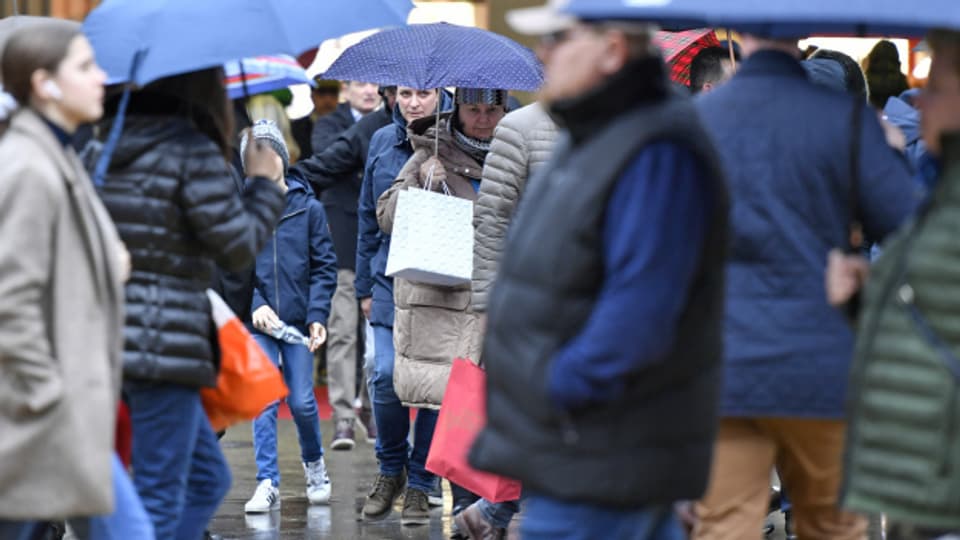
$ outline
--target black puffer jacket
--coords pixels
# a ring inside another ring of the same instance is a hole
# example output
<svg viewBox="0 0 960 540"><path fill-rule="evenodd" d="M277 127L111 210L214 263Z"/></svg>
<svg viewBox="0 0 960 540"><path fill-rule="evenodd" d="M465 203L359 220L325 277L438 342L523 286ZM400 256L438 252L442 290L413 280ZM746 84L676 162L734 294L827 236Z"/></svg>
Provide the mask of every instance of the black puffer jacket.
<svg viewBox="0 0 960 540"><path fill-rule="evenodd" d="M210 285L216 264L229 271L249 268L275 225L286 201L278 189L265 178L249 179L240 195L226 163L214 142L194 128L186 118L151 116L128 116L101 194L132 257L133 273L126 287L127 314L125 331L124 378L199 386L215 386L217 371L211 347L212 329L205 289Z"/></svg>

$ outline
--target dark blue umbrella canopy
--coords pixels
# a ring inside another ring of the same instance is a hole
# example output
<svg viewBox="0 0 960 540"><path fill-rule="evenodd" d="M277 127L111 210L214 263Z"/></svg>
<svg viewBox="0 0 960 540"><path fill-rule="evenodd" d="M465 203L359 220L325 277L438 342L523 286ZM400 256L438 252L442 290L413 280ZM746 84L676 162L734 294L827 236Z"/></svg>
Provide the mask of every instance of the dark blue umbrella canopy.
<svg viewBox="0 0 960 540"><path fill-rule="evenodd" d="M418 24L385 30L373 35L346 49L324 74L326 79L355 80L384 84L408 86L419 89L430 89L450 86L531 91L538 90L542 83L542 66L531 50L503 36L482 29L442 23L430 24Z"/></svg>
<svg viewBox="0 0 960 540"><path fill-rule="evenodd" d="M407 0L107 0L91 12L82 26L96 53L98 62L108 74L108 83L131 82L144 85L156 79L222 65L227 61L267 54L288 54L294 56L319 45L322 41L357 31L404 24L413 4ZM141 57L136 70L132 71L136 55Z"/></svg>
<svg viewBox="0 0 960 540"><path fill-rule="evenodd" d="M697 0L571 0L565 10L583 19L613 19L642 20L656 22L668 27L727 27L768 37L801 37L816 34L867 36L921 36L933 27L960 30L960 3L956 0Z"/></svg>

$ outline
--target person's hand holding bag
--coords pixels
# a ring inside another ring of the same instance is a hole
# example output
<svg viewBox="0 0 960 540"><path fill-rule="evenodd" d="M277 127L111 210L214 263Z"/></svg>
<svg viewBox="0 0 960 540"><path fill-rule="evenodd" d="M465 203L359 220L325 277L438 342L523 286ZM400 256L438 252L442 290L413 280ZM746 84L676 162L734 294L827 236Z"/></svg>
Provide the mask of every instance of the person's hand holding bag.
<svg viewBox="0 0 960 540"><path fill-rule="evenodd" d="M447 178L446 172L444 167L437 157L430 157L421 165L419 178L422 188L437 192L443 192L445 183Z"/></svg>

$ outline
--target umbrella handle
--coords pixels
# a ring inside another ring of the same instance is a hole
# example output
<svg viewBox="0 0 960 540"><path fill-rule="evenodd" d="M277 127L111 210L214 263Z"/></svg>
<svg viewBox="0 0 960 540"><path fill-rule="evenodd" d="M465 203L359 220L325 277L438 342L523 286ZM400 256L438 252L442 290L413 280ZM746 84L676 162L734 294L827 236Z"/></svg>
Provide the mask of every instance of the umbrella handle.
<svg viewBox="0 0 960 540"><path fill-rule="evenodd" d="M118 110L103 148L95 167L93 178L94 185L98 187L102 186L105 181L106 174L113 154L121 136L126 112L129 103L132 84L146 50L140 49L134 55L131 67L129 81L126 85L118 107Z"/></svg>
<svg viewBox="0 0 960 540"><path fill-rule="evenodd" d="M240 76L243 92L243 98L246 106L248 104L250 96L249 94L245 71L244 66L244 60L242 57L238 62L240 72Z"/></svg>
<svg viewBox="0 0 960 540"><path fill-rule="evenodd" d="M439 135L440 125L440 105L442 98L441 91L442 90L438 89L438 99L436 107L435 137L434 144L434 157L438 158Z"/></svg>

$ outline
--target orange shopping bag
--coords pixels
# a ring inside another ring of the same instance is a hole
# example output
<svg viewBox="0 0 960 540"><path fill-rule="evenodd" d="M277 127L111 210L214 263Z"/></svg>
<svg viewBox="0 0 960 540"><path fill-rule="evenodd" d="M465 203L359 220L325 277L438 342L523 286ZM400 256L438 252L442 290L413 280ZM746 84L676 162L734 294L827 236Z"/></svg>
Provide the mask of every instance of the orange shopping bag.
<svg viewBox="0 0 960 540"><path fill-rule="evenodd" d="M212 316L217 327L220 350L220 368L216 388L205 388L201 390L202 401L214 431L220 431L236 423L254 419L270 404L285 397L288 393L281 374L222 298L209 288L207 294L211 304Z"/></svg>
<svg viewBox="0 0 960 540"><path fill-rule="evenodd" d="M453 363L426 464L428 470L461 486L473 493L495 503L520 499L521 484L517 481L493 474L476 470L468 464L467 456L474 439L486 422L485 371L468 360L456 359Z"/></svg>

